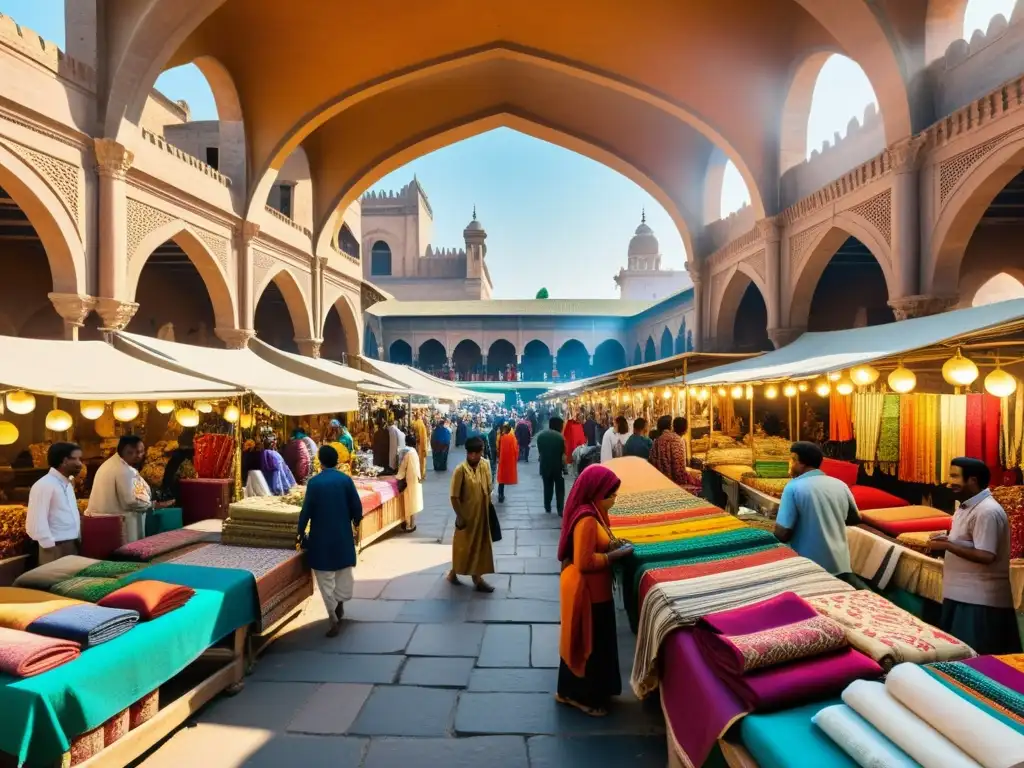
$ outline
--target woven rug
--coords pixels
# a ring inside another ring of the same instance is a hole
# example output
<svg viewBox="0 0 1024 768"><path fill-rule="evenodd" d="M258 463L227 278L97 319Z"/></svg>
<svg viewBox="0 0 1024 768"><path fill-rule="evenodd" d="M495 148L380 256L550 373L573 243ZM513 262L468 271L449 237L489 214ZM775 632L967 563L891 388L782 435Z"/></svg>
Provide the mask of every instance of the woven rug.
<svg viewBox="0 0 1024 768"><path fill-rule="evenodd" d="M276 497L255 497L232 503L229 507L229 518L238 521L244 520L277 523L290 523L296 526L301 512L301 507L289 504Z"/></svg>
<svg viewBox="0 0 1024 768"><path fill-rule="evenodd" d="M173 559L169 562L185 565L193 565L223 568L235 568L249 571L258 580L280 565L301 555L294 550L277 550L262 548L231 546L220 544L213 544Z"/></svg>
<svg viewBox="0 0 1024 768"><path fill-rule="evenodd" d="M301 577L273 595L266 602L261 604L260 632L265 631L300 605L315 592L312 574L308 572Z"/></svg>

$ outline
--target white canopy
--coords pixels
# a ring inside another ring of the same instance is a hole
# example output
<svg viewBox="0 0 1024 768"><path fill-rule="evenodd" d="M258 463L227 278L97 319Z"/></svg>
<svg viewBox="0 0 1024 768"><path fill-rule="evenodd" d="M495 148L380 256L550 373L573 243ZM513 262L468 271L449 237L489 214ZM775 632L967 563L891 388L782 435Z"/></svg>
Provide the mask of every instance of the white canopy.
<svg viewBox="0 0 1024 768"><path fill-rule="evenodd" d="M189 374L198 373L255 393L277 412L287 415L296 416L356 410L359 406L356 390L328 385L290 372L266 361L249 349L237 350L214 349L161 340L122 332L115 335L115 343L119 349L132 356L161 367Z"/></svg>
<svg viewBox="0 0 1024 768"><path fill-rule="evenodd" d="M311 358L280 350L254 337L249 343L249 349L267 362L301 376L335 386L354 389L366 393L393 394L405 392L406 388L388 379L330 360Z"/></svg>
<svg viewBox="0 0 1024 768"><path fill-rule="evenodd" d="M362 360L381 375L388 377L408 388L408 394L418 395L455 402L466 400L504 400L504 395L493 395L468 391L411 367L368 358L364 356Z"/></svg>
<svg viewBox="0 0 1024 768"><path fill-rule="evenodd" d="M896 358L914 351L1024 321L1024 298L1007 301L876 326L830 332L806 333L791 344L760 356L713 368L688 378L687 383L693 385L738 384L777 381L792 378L807 378L888 358Z"/></svg>
<svg viewBox="0 0 1024 768"><path fill-rule="evenodd" d="M239 392L238 388L230 384L158 367L123 353L103 341L66 341L0 337L0 387L23 390L74 400L91 400L104 401L137 399L141 400L219 398Z"/></svg>

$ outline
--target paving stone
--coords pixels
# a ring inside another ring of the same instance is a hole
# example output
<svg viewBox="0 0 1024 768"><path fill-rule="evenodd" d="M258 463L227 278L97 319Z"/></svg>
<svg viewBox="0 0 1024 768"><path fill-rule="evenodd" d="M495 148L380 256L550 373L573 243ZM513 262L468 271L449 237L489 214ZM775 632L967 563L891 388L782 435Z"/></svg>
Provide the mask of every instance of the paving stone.
<svg viewBox="0 0 1024 768"><path fill-rule="evenodd" d="M470 603L467 618L468 622L503 623L560 623L559 606L557 602L526 599L476 600Z"/></svg>
<svg viewBox="0 0 1024 768"><path fill-rule="evenodd" d="M358 599L367 599L371 600L379 598L383 590L387 585L387 580L379 579L373 579L359 580L357 577L354 583L353 590L353 598Z"/></svg>
<svg viewBox="0 0 1024 768"><path fill-rule="evenodd" d="M426 598L435 586L440 577L434 574L414 574L397 577L391 580L379 596L383 599L408 600L417 600Z"/></svg>
<svg viewBox="0 0 1024 768"><path fill-rule="evenodd" d="M539 553L540 545L534 544L517 544L516 557L521 558L535 558L539 557Z"/></svg>
<svg viewBox="0 0 1024 768"><path fill-rule="evenodd" d="M531 649L531 666L538 667L557 668L559 664L559 652L560 626L552 624L538 624L532 626Z"/></svg>
<svg viewBox="0 0 1024 768"><path fill-rule="evenodd" d="M528 745L531 768L562 768L566 766L629 766L633 768L661 768L665 767L667 747L663 736L593 736L581 738L560 738L549 736L538 736L528 739Z"/></svg>
<svg viewBox="0 0 1024 768"><path fill-rule="evenodd" d="M260 658L251 679L265 681L288 682L385 684L394 682L405 657L401 655L341 654L311 651L290 651L282 653L270 653Z"/></svg>
<svg viewBox="0 0 1024 768"><path fill-rule="evenodd" d="M590 734L607 732L606 718L592 718L576 710L557 703L552 695L544 693L467 693L461 695L456 711L455 728L457 735L492 734L526 734L549 735L575 733Z"/></svg>
<svg viewBox="0 0 1024 768"><path fill-rule="evenodd" d="M510 584L510 574L497 573L485 575L485 581L495 588L495 592L488 594L478 592L474 589L469 576L460 576L461 585L452 585L442 578L427 598L434 599L472 601L479 600L485 601L502 599L507 596Z"/></svg>
<svg viewBox="0 0 1024 768"><path fill-rule="evenodd" d="M557 575L511 575L510 597L517 598L524 598L540 600L548 600L556 602L560 601L560 581Z"/></svg>
<svg viewBox="0 0 1024 768"><path fill-rule="evenodd" d="M554 556L546 558L542 557L528 559L524 561L524 570L525 574L560 574L561 570L561 564Z"/></svg>
<svg viewBox="0 0 1024 768"><path fill-rule="evenodd" d="M304 768L333 768L358 765L365 751L367 742L362 738L289 735L276 736L265 744L244 762L245 768L279 768L286 765L300 765Z"/></svg>
<svg viewBox="0 0 1024 768"><path fill-rule="evenodd" d="M402 608L406 605L406 601L370 599L353 599L345 603L345 619L353 621L376 622L391 622L395 620Z"/></svg>
<svg viewBox="0 0 1024 768"><path fill-rule="evenodd" d="M319 685L311 683L257 681L250 679L241 693L233 697L219 697L203 710L198 720L207 723L248 728L257 728L273 731L283 731L293 714L299 711L314 693Z"/></svg>
<svg viewBox="0 0 1024 768"><path fill-rule="evenodd" d="M334 638L324 638L318 649L326 652L379 654L398 653L404 650L412 634L414 628L404 623L343 622L340 634Z"/></svg>
<svg viewBox="0 0 1024 768"><path fill-rule="evenodd" d="M357 735L432 736L446 736L451 726L452 710L455 705L458 693L454 690L409 686L383 686L375 688L349 732Z"/></svg>
<svg viewBox="0 0 1024 768"><path fill-rule="evenodd" d="M525 561L517 557L503 557L495 556L494 561L497 574L521 574L525 572Z"/></svg>
<svg viewBox="0 0 1024 768"><path fill-rule="evenodd" d="M326 735L343 735L353 723L363 705L371 693L373 686L362 684L337 684L329 683L320 686L309 698L306 703L292 719L287 726L287 731L295 733Z"/></svg>
<svg viewBox="0 0 1024 768"><path fill-rule="evenodd" d="M462 739L411 739L391 738L373 739L362 768L408 768L412 766L442 766L452 768L528 768L529 764L525 739L515 736L484 736Z"/></svg>
<svg viewBox="0 0 1024 768"><path fill-rule="evenodd" d="M476 659L457 657L414 657L408 659L402 670L400 684L449 688L465 688L468 684L471 673Z"/></svg>
<svg viewBox="0 0 1024 768"><path fill-rule="evenodd" d="M484 627L478 624L422 624L417 627L408 646L407 653L411 656L451 656L476 657L480 651L484 631Z"/></svg>
<svg viewBox="0 0 1024 768"><path fill-rule="evenodd" d="M483 638L483 643L477 663L478 667L525 667L530 665L530 627L526 625L503 625L496 624L486 626Z"/></svg>
<svg viewBox="0 0 1024 768"><path fill-rule="evenodd" d="M557 544L553 545L540 545L540 558L547 559L552 558L557 559Z"/></svg>
<svg viewBox="0 0 1024 768"><path fill-rule="evenodd" d="M554 693L557 685L557 673L549 669L517 668L475 668L470 677L468 690L475 692L535 692Z"/></svg>
<svg viewBox="0 0 1024 768"><path fill-rule="evenodd" d="M531 544L542 545L546 545L557 544L559 537L559 531L553 529L522 529L517 532L517 545L527 545Z"/></svg>
<svg viewBox="0 0 1024 768"><path fill-rule="evenodd" d="M439 599L422 599L424 600L408 601L395 620L399 622L424 623L452 623L464 621L468 610L468 602Z"/></svg>

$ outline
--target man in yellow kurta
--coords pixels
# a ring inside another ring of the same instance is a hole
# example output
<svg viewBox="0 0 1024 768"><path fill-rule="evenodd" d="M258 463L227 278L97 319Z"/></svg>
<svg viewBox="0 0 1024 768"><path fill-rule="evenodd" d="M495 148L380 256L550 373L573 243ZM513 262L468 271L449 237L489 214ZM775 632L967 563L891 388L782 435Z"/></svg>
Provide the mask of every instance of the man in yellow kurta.
<svg viewBox="0 0 1024 768"><path fill-rule="evenodd" d="M421 412L414 417L411 427L416 437L416 449L419 457L420 477L421 481L425 480L426 466L426 447L428 443L429 435L429 431L425 422L425 413Z"/></svg>
<svg viewBox="0 0 1024 768"><path fill-rule="evenodd" d="M452 568L447 577L453 585L461 584L458 574L470 574L477 591L491 593L495 588L483 580L482 575L495 572L489 521L489 511L492 488L490 468L487 461L482 458L483 448L483 438L471 436L466 443L467 459L456 468L451 483L450 496L452 506L456 516L453 544Z"/></svg>

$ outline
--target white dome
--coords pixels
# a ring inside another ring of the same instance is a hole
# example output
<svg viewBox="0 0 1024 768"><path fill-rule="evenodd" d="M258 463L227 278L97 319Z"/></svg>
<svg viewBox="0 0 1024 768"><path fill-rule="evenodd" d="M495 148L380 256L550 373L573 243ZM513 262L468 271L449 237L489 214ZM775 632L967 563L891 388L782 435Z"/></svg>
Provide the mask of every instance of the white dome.
<svg viewBox="0 0 1024 768"><path fill-rule="evenodd" d="M645 215L642 215L642 221L635 231L635 235L631 238L628 249L628 256L657 256L660 252L660 246L658 240L654 234L652 229L647 225Z"/></svg>

